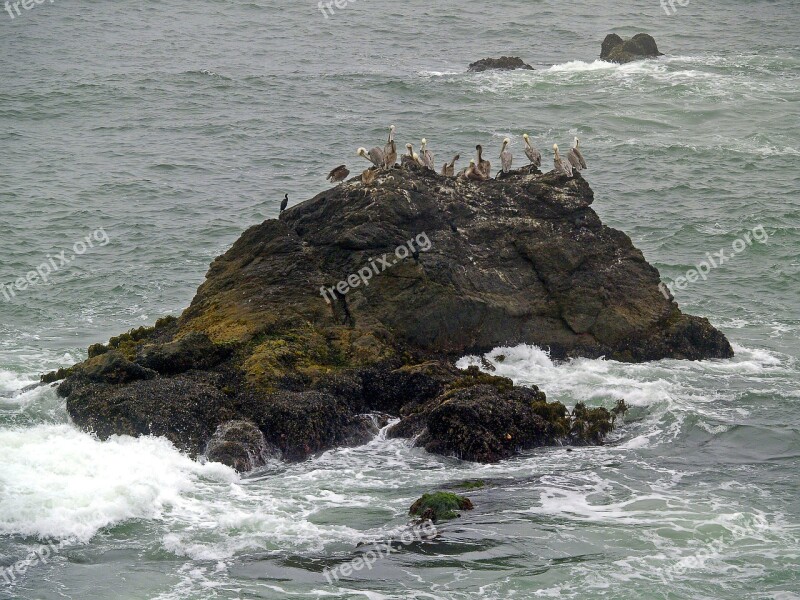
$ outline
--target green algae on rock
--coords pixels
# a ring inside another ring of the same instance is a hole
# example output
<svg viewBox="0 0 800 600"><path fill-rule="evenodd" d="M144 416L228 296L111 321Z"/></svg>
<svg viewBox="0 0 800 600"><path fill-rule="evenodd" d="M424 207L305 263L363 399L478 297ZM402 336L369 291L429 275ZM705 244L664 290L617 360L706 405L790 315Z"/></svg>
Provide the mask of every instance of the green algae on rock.
<svg viewBox="0 0 800 600"><path fill-rule="evenodd" d="M449 492L440 492L427 493L413 503L409 510L409 515L425 520L429 520L435 523L442 521L460 517L459 511L474 509L473 503L468 498Z"/></svg>
<svg viewBox="0 0 800 600"><path fill-rule="evenodd" d="M465 354L482 354L496 347L525 343L547 348L554 359L601 356L626 361L720 358L733 356L728 340L705 319L686 315L659 291L660 276L623 233L604 226L592 208L593 191L579 173L573 178L521 170L479 184L413 167L380 170L370 187L353 178L247 230L226 253L214 260L193 301L179 318L167 318L93 346L89 360L47 378L67 377L58 388L75 423L103 438L113 434L164 435L191 455L202 455L213 438L219 449L214 455L241 468L261 460L250 449L254 436L225 438L252 429L225 427L230 420L250 423L264 435L264 444L288 460L299 460L332 447L364 443L387 418L364 416L370 413L400 417L388 434L411 439L431 452L491 463L543 444L601 444L615 417L605 409L578 407L570 414L562 403L550 403L537 387L516 388L511 380L472 369L459 371L452 362ZM392 268L327 303L320 293L380 257L394 261ZM396 257L394 249L424 233L431 243L429 250Z"/></svg>

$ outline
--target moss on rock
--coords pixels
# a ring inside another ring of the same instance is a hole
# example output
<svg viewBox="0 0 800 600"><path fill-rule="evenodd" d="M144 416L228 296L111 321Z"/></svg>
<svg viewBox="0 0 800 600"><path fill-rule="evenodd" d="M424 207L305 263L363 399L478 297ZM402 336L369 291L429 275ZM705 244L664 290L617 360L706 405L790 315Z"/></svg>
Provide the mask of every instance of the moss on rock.
<svg viewBox="0 0 800 600"><path fill-rule="evenodd" d="M472 503L468 498L449 492L438 491L440 492L427 493L412 504L409 510L409 515L417 517L424 520L430 520L435 523L443 520L447 520L460 517L459 511L468 510L472 510L474 507Z"/></svg>

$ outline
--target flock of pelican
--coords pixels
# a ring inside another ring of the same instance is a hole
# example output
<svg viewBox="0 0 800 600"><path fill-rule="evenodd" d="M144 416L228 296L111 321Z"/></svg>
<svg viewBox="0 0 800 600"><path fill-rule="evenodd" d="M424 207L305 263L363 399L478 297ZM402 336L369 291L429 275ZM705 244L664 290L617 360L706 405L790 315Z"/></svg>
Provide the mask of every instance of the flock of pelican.
<svg viewBox="0 0 800 600"><path fill-rule="evenodd" d="M374 166L362 172L362 181L366 184L370 184L377 174L377 169L395 167L398 155L394 138L395 126L391 124L387 142L383 148L377 146L368 151L363 147L358 148L357 155L369 161ZM580 171L588 167L579 147L581 141L575 136L573 145L565 159L561 157L557 143L553 145L554 157L554 169L556 173L572 177L575 171ZM426 139L422 138L419 154L415 152L411 143L406 144L406 153L400 157L401 166L417 165L436 172L433 152L428 148ZM473 181L484 181L491 178L491 162L483 158L483 149L481 145L476 145L477 157L470 160L469 166L459 172L457 176ZM510 172L514 157L508 147L511 141L507 136L503 141L499 156L501 168L497 175ZM529 136L526 132L522 137L525 145L525 154L530 164L538 169L541 165L542 154L531 145ZM326 178L334 184L342 181L351 173L344 164L332 169ZM440 175L455 177L455 164L461 157L457 153L452 159L441 166Z"/></svg>

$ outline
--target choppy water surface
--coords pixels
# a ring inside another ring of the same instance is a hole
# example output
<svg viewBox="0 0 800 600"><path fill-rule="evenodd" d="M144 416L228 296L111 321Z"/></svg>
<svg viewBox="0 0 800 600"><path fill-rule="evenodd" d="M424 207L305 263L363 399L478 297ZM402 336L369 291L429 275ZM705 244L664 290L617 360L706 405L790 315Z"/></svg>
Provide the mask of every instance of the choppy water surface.
<svg viewBox="0 0 800 600"><path fill-rule="evenodd" d="M9 566L48 539L57 548L46 564L32 567L9 587L0 575L0 597L34 599L383 598L800 598L800 442L799 291L800 161L800 8L795 1L695 1L668 17L657 2L604 2L391 3L357 0L325 20L314 2L59 2L36 5L13 20L0 12L0 283L10 283L65 250L74 260L9 302L0 294L0 567ZM502 375L541 387L552 400L610 406L621 397L633 407L609 444L600 448L538 450L497 465L476 465L438 457L381 436L362 448L335 450L297 465L275 464L243 479L222 465L194 463L161 439L114 439L101 443L70 425L63 403L49 388L22 391L40 372L81 360L87 345L186 307L211 261L247 226L274 215L285 192L294 203L325 189L324 173L337 164L359 165L354 148L379 143L389 123L397 125L400 145L427 137L439 163L480 143L497 151L506 134L519 161L524 130L541 150L581 137L601 219L625 232L669 281L762 226L767 243L754 242L702 279L675 293L684 310L707 316L729 336L738 355L730 361L664 361L636 366L595 359L555 364L535 346L497 349L488 355ZM423 492L476 477L488 485L469 493L477 509L441 526L438 539L407 544L363 571L330 586L322 573L373 547L355 545L400 536L409 504ZM665 58L619 66L597 62L601 39L609 32L654 34ZM532 72L465 74L467 62L499 54L519 55L537 68ZM75 256L75 244L102 228L110 241Z"/></svg>

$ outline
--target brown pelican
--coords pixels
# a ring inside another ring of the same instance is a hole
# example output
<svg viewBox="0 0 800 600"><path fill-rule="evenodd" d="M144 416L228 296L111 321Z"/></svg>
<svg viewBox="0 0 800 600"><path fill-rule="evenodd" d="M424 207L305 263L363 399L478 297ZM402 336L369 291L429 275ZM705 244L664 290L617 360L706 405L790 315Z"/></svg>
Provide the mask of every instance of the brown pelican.
<svg viewBox="0 0 800 600"><path fill-rule="evenodd" d="M363 157L369 161L377 167L382 168L385 163L385 156L383 150L377 147L372 148L368 154L365 148L361 147L357 150L357 155Z"/></svg>
<svg viewBox="0 0 800 600"><path fill-rule="evenodd" d="M431 170L435 171L435 166L434 157L433 153L426 149L427 141L424 137L421 141L420 157L422 165Z"/></svg>
<svg viewBox="0 0 800 600"><path fill-rule="evenodd" d="M568 155L568 159L573 168L579 170L586 169L587 165L585 160L579 148L579 140L576 136L574 139L574 144Z"/></svg>
<svg viewBox="0 0 800 600"><path fill-rule="evenodd" d="M370 185L374 181L377 174L377 170L370 168L362 172L361 178L364 185Z"/></svg>
<svg viewBox="0 0 800 600"><path fill-rule="evenodd" d="M529 160L531 164L538 168L541 166L541 153L536 149L531 146L529 139L529 135L526 133L522 135L526 145L525 149L525 153Z"/></svg>
<svg viewBox="0 0 800 600"><path fill-rule="evenodd" d="M452 177L455 172L454 166L456 162L460 159L460 155L456 154L450 162L451 163L445 163L442 168L441 173L442 175Z"/></svg>
<svg viewBox="0 0 800 600"><path fill-rule="evenodd" d="M345 165L340 165L332 170L325 179L329 180L333 183L337 183L343 181L350 173L350 172Z"/></svg>
<svg viewBox="0 0 800 600"><path fill-rule="evenodd" d="M394 166L397 158L397 154L396 145L394 141L394 134L395 126L391 124L387 143L384 148L385 161L384 166L389 168Z"/></svg>
<svg viewBox="0 0 800 600"><path fill-rule="evenodd" d="M470 162L469 167L463 172L463 176L467 179L471 181L483 181L487 179L487 178L479 168L476 164L474 159L471 159Z"/></svg>
<svg viewBox="0 0 800 600"><path fill-rule="evenodd" d="M502 168L502 173L507 173L510 169L512 165L512 153L506 149L511 140L507 137L503 141L500 156Z"/></svg>
<svg viewBox="0 0 800 600"><path fill-rule="evenodd" d="M407 153L401 157L401 166L407 166L413 164L415 165L414 156L413 148L412 144L408 143L406 145Z"/></svg>
<svg viewBox="0 0 800 600"><path fill-rule="evenodd" d="M279 212L283 212L287 207L288 203L288 194L285 194L284 198L281 203Z"/></svg>
<svg viewBox="0 0 800 600"><path fill-rule="evenodd" d="M553 147L554 153L554 167L557 174L567 175L569 177L573 177L573 169L570 163L560 157L559 152L558 145L554 143Z"/></svg>
<svg viewBox="0 0 800 600"><path fill-rule="evenodd" d="M480 145L476 145L477 155L476 169L485 177L483 178L489 178L491 175L491 165L490 161L482 159L482 146Z"/></svg>

